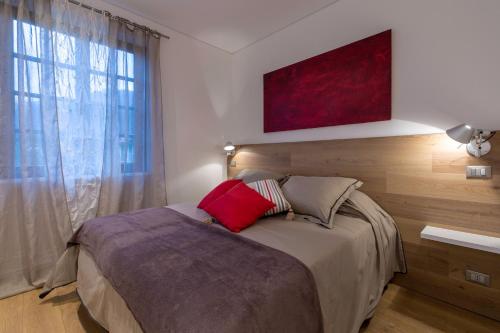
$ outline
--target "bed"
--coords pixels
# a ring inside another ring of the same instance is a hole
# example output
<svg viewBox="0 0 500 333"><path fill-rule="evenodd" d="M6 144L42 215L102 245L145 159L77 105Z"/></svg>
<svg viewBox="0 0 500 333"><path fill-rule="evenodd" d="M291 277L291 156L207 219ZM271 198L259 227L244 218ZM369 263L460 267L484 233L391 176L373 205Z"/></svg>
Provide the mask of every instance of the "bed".
<svg viewBox="0 0 500 333"><path fill-rule="evenodd" d="M312 274L319 302L322 322L321 332L357 332L364 321L372 316L386 285L396 272L402 272L406 270L400 236L392 219L368 197L357 191L350 202L335 217L335 227L330 230L307 221L307 216L298 216L291 222L281 215L259 219L257 223L241 232L238 236L279 251L300 261ZM138 322L129 305L103 274L90 252L83 246L69 247L58 266L67 267L64 263L77 257L77 289L82 301L94 319L110 332L144 332L143 325ZM194 204L176 204L167 207L202 224L208 217L204 211L197 209ZM71 272L65 269L57 269L46 285L43 297L53 288L72 280ZM212 224L209 228L216 228L230 233L220 225ZM265 328L258 331L269 331ZM254 326L250 331L256 331Z"/></svg>

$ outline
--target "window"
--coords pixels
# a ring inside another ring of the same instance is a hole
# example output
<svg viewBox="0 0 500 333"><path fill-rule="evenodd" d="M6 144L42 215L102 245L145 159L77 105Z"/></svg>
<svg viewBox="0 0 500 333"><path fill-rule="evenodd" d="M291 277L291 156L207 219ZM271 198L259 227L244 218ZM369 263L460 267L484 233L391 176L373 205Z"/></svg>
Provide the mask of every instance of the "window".
<svg viewBox="0 0 500 333"><path fill-rule="evenodd" d="M134 102L134 54L127 52L118 50L116 54L117 60L117 76L118 104L120 131L120 154L122 158L122 172L131 173L135 171L135 134L135 120L136 112Z"/></svg>
<svg viewBox="0 0 500 333"><path fill-rule="evenodd" d="M38 177L43 175L44 156L42 146L42 136L41 93L40 89L41 85L41 73L42 53L40 41L42 37L42 29L25 23L18 26L17 21L13 21L13 40L14 90L14 119L15 147L14 151L15 157L15 170L14 174L16 178L21 176L21 160L26 160L28 177ZM21 145L23 137L29 138L30 143L33 143L30 152L25 154L25 156L21 156ZM23 43L18 43L18 29L22 29L22 34L30 37L25 39ZM24 130L26 132L21 134L21 123Z"/></svg>
<svg viewBox="0 0 500 333"><path fill-rule="evenodd" d="M104 164L102 157L105 149L114 149L119 152L120 170L122 174L147 172L145 160L141 155L146 151L143 141L137 133L138 121L144 124L136 106L137 97L135 67L137 59L132 50L113 49L101 43L78 38L73 35L49 30L24 22L13 20L14 125L15 133L15 177L44 177L45 153L42 112L48 106L42 104L54 101L57 115L62 163L66 175L77 177L100 176ZM82 158L82 151L102 158ZM53 86L45 84L47 79L54 80ZM110 133L117 136L110 139L105 137ZM110 148L109 143L117 146Z"/></svg>

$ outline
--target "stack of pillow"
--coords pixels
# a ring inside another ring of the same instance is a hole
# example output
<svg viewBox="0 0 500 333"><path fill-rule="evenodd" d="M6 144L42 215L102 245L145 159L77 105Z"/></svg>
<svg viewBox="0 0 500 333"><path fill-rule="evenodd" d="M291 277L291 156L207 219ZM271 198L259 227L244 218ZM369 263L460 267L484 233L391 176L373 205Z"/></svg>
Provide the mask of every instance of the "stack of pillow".
<svg viewBox="0 0 500 333"><path fill-rule="evenodd" d="M362 185L360 181L351 178L337 177L318 177L288 176L266 171L249 169L241 171L235 179L224 181L203 198L197 207L204 210L228 229L234 232L239 232L257 221L260 217L286 213L291 216L292 210L303 215L307 215L309 220L329 228L333 228L333 218L337 211L344 201L348 199L351 193Z"/></svg>

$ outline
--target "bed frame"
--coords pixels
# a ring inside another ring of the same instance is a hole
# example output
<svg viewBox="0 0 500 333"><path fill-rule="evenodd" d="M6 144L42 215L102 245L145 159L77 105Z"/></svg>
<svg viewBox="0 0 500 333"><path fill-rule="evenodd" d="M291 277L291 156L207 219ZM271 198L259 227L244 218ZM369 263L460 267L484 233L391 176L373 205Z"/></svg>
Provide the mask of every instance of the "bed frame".
<svg viewBox="0 0 500 333"><path fill-rule="evenodd" d="M468 155L464 147L457 149L458 144L443 134L426 135L324 141L246 145L239 146L235 155L228 158L228 176L232 177L244 168L261 169L300 175L335 176L353 177L365 182L361 190L368 194L393 216L402 232L408 264L408 274L396 276L395 283L500 321L500 255L421 239L420 232L427 225L480 233L487 235L500 236L500 135L492 139L492 152L479 160ZM494 178L486 180L466 180L465 175L465 165L492 165ZM464 269L470 269L490 275L491 283L490 288L465 281Z"/></svg>

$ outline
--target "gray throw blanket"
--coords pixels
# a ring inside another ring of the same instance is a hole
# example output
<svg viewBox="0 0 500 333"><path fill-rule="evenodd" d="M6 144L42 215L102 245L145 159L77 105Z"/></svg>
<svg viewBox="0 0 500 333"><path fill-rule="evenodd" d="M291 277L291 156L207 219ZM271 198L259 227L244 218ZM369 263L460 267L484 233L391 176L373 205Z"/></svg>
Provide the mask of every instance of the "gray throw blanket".
<svg viewBox="0 0 500 333"><path fill-rule="evenodd" d="M145 332L323 332L322 316L314 278L308 268L297 259L285 253L242 237L199 222L169 208L154 208L134 212L97 218L86 222L75 234L69 244L68 253L62 257L60 265L70 257L74 258L72 245L81 245L91 254L102 273L124 300ZM41 297L45 296L53 285L48 281L49 288L42 293Z"/></svg>

